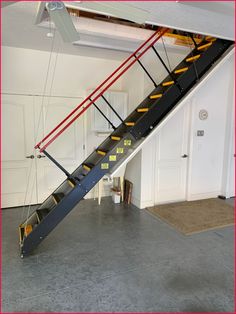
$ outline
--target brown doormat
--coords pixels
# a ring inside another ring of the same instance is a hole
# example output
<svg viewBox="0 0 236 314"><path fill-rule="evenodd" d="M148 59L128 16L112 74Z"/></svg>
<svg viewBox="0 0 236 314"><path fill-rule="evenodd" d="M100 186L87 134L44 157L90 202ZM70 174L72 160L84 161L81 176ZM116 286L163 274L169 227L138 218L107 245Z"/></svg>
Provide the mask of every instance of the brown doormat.
<svg viewBox="0 0 236 314"><path fill-rule="evenodd" d="M234 207L228 204L224 201L219 199L206 199L208 200L203 200L186 202L182 202L162 205L159 205L146 209L151 213L172 226L182 233L186 235L191 235L191 234L222 227L229 226L234 224Z"/></svg>

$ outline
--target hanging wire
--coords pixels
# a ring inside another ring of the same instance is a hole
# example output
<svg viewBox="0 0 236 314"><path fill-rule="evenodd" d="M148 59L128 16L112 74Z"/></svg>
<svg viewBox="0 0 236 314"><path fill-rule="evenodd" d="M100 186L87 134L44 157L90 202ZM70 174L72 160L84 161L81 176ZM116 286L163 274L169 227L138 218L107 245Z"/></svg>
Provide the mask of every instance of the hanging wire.
<svg viewBox="0 0 236 314"><path fill-rule="evenodd" d="M187 33L188 38L187 43L188 43L191 55L194 56L194 55L191 43L193 43L193 40L189 34ZM197 70L195 62L193 62L194 69L197 79L198 80L199 80L199 76Z"/></svg>
<svg viewBox="0 0 236 314"><path fill-rule="evenodd" d="M35 159L31 159L31 162L27 178L26 193L25 193L23 209L21 213L21 222L23 218L25 216L26 204L28 192L29 188L30 180L32 172L32 168L34 160Z"/></svg>
<svg viewBox="0 0 236 314"><path fill-rule="evenodd" d="M26 226L27 224L31 213L30 212L30 210L32 205L32 201L34 190L34 188L36 180L36 173L34 173L33 183L32 185L31 194L29 200L29 204L27 213L27 217L25 223Z"/></svg>
<svg viewBox="0 0 236 314"><path fill-rule="evenodd" d="M53 33L53 38L51 42L50 54L49 57L46 75L45 82L42 95L42 101L41 103L39 115L37 127L35 131L35 139L37 138L38 134L43 111L45 97L46 95L46 90L48 82L49 73L50 71L55 42L55 34L56 32L54 28ZM25 195L23 208L21 216L21 221L25 215L26 208L27 196L29 193L30 183L32 174L33 164L34 160L32 158L28 175L27 182L26 191ZM35 172L32 186L31 187L31 194L29 202L29 204L27 212L27 216L26 221L28 221L30 213L31 205L33 194L34 187L36 179L36 172ZM59 51L59 47L58 47L55 64L54 66L52 80L49 93L48 104L49 105L50 98L54 81L55 73L55 71L57 63ZM48 108L50 106L47 106L45 114L45 118L47 116ZM52 24L50 19L50 32L52 32Z"/></svg>
<svg viewBox="0 0 236 314"><path fill-rule="evenodd" d="M171 73L171 67L169 59L165 45L163 38L163 35L161 38L164 49L166 56L169 68L169 69Z"/></svg>
<svg viewBox="0 0 236 314"><path fill-rule="evenodd" d="M51 65L52 56L54 48L55 40L55 30L54 30L52 43L51 46L50 54L48 64L46 75L46 77L43 91L42 96L42 101L41 103L39 116L38 123L36 130L36 137L37 137L39 130L39 128L42 116L43 110L44 102L46 95L46 90L48 82L49 73Z"/></svg>

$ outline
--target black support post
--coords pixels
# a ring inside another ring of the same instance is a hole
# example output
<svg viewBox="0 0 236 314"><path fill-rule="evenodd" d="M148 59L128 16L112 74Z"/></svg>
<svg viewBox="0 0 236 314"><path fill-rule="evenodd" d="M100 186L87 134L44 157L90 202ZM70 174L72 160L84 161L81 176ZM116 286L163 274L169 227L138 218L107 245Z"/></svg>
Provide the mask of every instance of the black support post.
<svg viewBox="0 0 236 314"><path fill-rule="evenodd" d="M88 99L92 102L93 102L93 104L95 107L100 113L108 122L115 131L116 128L113 124L106 116L95 103L95 101L94 103L91 99L91 98Z"/></svg>
<svg viewBox="0 0 236 314"><path fill-rule="evenodd" d="M137 60L139 64L142 68L153 83L156 89L157 85L156 82L154 80L146 69L143 65L139 59L138 60L135 54L134 56Z"/></svg>
<svg viewBox="0 0 236 314"><path fill-rule="evenodd" d="M190 33L189 32L189 37L190 37L194 44L195 48L197 48L197 44L195 40L194 39L193 35Z"/></svg>
<svg viewBox="0 0 236 314"><path fill-rule="evenodd" d="M173 80L175 80L172 74L161 57L154 46L152 46L152 48L155 53L166 70Z"/></svg>
<svg viewBox="0 0 236 314"><path fill-rule="evenodd" d="M64 172L67 177L71 178L71 174L62 166L47 152L45 151L47 150L43 150L43 153L55 164L58 168Z"/></svg>
<svg viewBox="0 0 236 314"><path fill-rule="evenodd" d="M180 91L182 91L182 89L178 82L176 80L174 76L170 71L161 57L154 46L152 46L152 48L154 52L157 56L160 61L168 73L169 75L176 84Z"/></svg>
<svg viewBox="0 0 236 314"><path fill-rule="evenodd" d="M110 108L116 115L120 120L123 124L124 121L117 112L111 105L106 98L102 95L101 97L103 98L103 99L107 104Z"/></svg>

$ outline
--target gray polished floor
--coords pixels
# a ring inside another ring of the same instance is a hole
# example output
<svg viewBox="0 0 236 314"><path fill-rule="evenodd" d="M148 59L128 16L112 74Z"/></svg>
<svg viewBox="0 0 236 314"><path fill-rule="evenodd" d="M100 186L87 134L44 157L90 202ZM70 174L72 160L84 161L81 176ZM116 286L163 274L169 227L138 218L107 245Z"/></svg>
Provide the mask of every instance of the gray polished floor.
<svg viewBox="0 0 236 314"><path fill-rule="evenodd" d="M187 236L182 235L144 210L139 210L133 206L114 205L109 198L104 198L100 207L95 200L84 200L71 213L47 238L29 258L20 259L18 245L18 232L17 227L21 220L22 209L17 208L2 210L2 312L8 312L109 312L139 311L146 312L234 312L234 227L229 227Z"/></svg>

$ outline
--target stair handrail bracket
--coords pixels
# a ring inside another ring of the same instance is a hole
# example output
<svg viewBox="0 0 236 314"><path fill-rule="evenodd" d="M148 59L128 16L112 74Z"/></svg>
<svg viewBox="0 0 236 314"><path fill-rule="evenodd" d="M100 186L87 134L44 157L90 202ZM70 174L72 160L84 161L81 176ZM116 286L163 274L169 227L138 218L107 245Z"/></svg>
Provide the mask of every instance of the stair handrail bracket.
<svg viewBox="0 0 236 314"><path fill-rule="evenodd" d="M41 153L58 137L73 123L99 98L118 80L121 76L147 52L150 48L154 46L157 41L168 31L168 28L163 28L160 30L156 31L134 52L113 72L87 97L52 130L38 143L35 145L35 149L39 149Z"/></svg>

